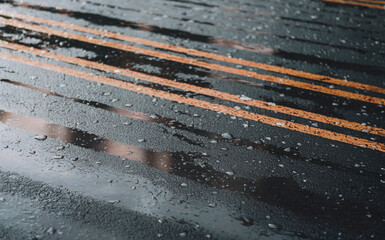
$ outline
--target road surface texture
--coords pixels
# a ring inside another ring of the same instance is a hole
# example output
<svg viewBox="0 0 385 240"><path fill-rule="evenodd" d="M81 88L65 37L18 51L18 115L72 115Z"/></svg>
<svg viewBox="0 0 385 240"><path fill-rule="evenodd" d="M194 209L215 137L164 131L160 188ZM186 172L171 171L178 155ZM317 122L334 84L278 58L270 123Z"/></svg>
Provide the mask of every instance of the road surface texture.
<svg viewBox="0 0 385 240"><path fill-rule="evenodd" d="M313 239L385 239L385 0L197 0L72 0L54 1L32 0L1 0L0 5L0 239Z"/></svg>

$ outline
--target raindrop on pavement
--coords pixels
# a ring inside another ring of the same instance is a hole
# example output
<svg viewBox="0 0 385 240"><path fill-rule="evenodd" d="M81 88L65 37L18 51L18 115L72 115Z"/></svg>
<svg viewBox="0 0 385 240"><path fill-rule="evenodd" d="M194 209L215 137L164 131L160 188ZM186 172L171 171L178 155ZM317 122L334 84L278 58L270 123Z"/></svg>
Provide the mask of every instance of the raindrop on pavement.
<svg viewBox="0 0 385 240"><path fill-rule="evenodd" d="M269 225L268 223L269 228L273 229L277 229L277 226L274 224L269 223Z"/></svg>
<svg viewBox="0 0 385 240"><path fill-rule="evenodd" d="M47 139L47 136L45 135L38 135L33 138L40 141L42 141Z"/></svg>
<svg viewBox="0 0 385 240"><path fill-rule="evenodd" d="M246 101L250 101L253 99L244 95L242 95L241 94L240 99Z"/></svg>
<svg viewBox="0 0 385 240"><path fill-rule="evenodd" d="M50 227L47 231L48 234L53 235L55 233L55 229L52 227Z"/></svg>
<svg viewBox="0 0 385 240"><path fill-rule="evenodd" d="M220 135L222 136L222 137L226 139L232 139L232 136L228 133L224 133Z"/></svg>

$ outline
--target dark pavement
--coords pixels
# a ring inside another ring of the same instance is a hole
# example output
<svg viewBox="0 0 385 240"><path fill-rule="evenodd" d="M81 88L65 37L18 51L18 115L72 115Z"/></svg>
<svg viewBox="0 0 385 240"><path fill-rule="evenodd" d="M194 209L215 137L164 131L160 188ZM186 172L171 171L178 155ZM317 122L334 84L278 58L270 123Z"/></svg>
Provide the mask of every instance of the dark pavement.
<svg viewBox="0 0 385 240"><path fill-rule="evenodd" d="M82 1L2 0L0 4L0 239L336 239L385 239L385 0L305 0L301 1L287 0L210 0Z"/></svg>

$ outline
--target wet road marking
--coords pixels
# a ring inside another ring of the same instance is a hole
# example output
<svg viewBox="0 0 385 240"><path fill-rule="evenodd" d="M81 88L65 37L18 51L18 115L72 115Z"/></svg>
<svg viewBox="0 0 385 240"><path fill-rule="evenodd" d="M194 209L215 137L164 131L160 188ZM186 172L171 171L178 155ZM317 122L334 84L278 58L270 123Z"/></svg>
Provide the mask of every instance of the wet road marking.
<svg viewBox="0 0 385 240"><path fill-rule="evenodd" d="M186 97L171 93L143 86L139 86L132 83L127 82L94 74L65 67L54 65L31 59L29 59L0 51L0 57L7 60L48 70L103 84L131 91L165 99L193 106L242 118L262 123L272 126L295 131L307 134L356 146L383 152L385 152L385 144L372 141L352 136L334 132L289 121L262 115L242 110L237 110L233 108L226 106L192 98Z"/></svg>
<svg viewBox="0 0 385 240"><path fill-rule="evenodd" d="M326 83L339 85L353 88L385 94L385 89L380 87L370 85L331 77L296 70L287 68L270 65L236 58L232 58L218 54L171 45L140 38L130 36L112 32L71 24L22 14L13 12L7 12L0 9L0 14L9 17L13 17L37 23L64 28L97 35L110 38L154 47L196 56L228 63L247 66L273 72L309 79ZM166 54L168 55L162 55L163 58L188 64L195 65L207 68L211 68L206 62L196 61L189 62L181 57L174 58L177 56ZM244 74L238 74L237 69L226 67L227 72L249 77L251 71L241 72ZM145 54L148 52L150 56L155 51L139 48L133 48L132 51L137 51ZM215 66L214 70L224 71L218 69L217 64L211 66ZM260 76L266 76L260 74L254 77L259 79Z"/></svg>
<svg viewBox="0 0 385 240"><path fill-rule="evenodd" d="M237 103L239 103L259 108L277 112L327 124L347 128L358 131L363 131L381 136L385 136L385 129L360 124L337 118L327 116L293 108L282 106L263 101L252 99L243 100L239 96L211 89L174 81L164 78L154 76L126 69L120 68L79 58L62 55L63 54L54 53L44 50L40 50L33 48L0 40L0 46L6 48L39 56L53 59L84 67L96 69L101 71L114 73L125 76L139 79L150 82L184 90L201 94Z"/></svg>
<svg viewBox="0 0 385 240"><path fill-rule="evenodd" d="M93 38L81 35L61 31L22 22L15 20L11 20L0 17L0 22L9 25L16 27L58 36L64 38L76 40L107 47L133 52L135 53L149 55L174 61L220 71L254 78L262 80L304 89L323 93L341 97L348 98L375 104L385 105L385 99L349 92L341 90L297 81L268 75L264 75L253 72L206 62L199 61L165 53L155 51L136 47L129 45L111 42L105 40Z"/></svg>
<svg viewBox="0 0 385 240"><path fill-rule="evenodd" d="M379 174L374 172L367 171L362 169L352 168L321 159L314 158L308 158L302 155L295 149L289 152L285 151L285 147L279 147L265 143L257 143L249 139L235 138L229 139L225 138L220 134L188 126L174 119L161 116L155 114L155 118L145 113L132 111L116 107L99 102L66 96L47 89L12 80L0 78L0 82L5 83L38 91L45 94L66 99L92 107L101 109L121 115L131 119L139 120L161 124L167 127L181 130L189 132L193 134L218 141L221 141L231 143L237 146L250 146L257 150L269 152L275 156L285 156L298 161L304 161L324 167L326 166L342 172L349 172L355 174L367 176L373 178L377 178ZM188 143L192 143L188 141L181 139Z"/></svg>
<svg viewBox="0 0 385 240"><path fill-rule="evenodd" d="M0 79L1 82L38 91L45 94L66 99L92 107L101 109L121 115L131 119L139 120L161 124L167 127L181 130L189 132L193 134L218 141L221 141L231 143L237 146L250 146L257 150L269 152L275 156L285 156L298 161L304 161L324 167L326 166L342 172L348 172L362 176L367 176L373 178L377 178L381 174L374 172L367 171L362 169L352 168L342 165L321 159L314 158L308 158L302 155L295 149L289 152L285 151L285 147L280 147L265 143L257 143L248 139L233 138L229 139L225 138L220 134L188 126L174 119L161 116L155 114L155 118L145 113L132 111L116 107L99 102L92 101L66 96L47 89L42 88L16 81L7 79ZM192 143L188 141L183 140L188 143Z"/></svg>
<svg viewBox="0 0 385 240"><path fill-rule="evenodd" d="M326 2L338 3L348 5L362 6L363 7L374 8L378 9L385 10L385 6L364 3L351 1L337 0L322 0Z"/></svg>
<svg viewBox="0 0 385 240"><path fill-rule="evenodd" d="M375 3L381 4L385 4L385 1L373 0L357 0L360 2Z"/></svg>

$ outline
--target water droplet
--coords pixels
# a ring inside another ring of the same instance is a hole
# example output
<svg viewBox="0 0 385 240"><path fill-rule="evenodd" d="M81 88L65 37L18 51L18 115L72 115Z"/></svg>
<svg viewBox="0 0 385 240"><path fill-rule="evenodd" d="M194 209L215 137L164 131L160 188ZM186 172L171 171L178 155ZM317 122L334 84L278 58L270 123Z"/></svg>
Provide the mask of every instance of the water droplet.
<svg viewBox="0 0 385 240"><path fill-rule="evenodd" d="M64 150L66 148L64 146L61 146L57 147L57 150Z"/></svg>
<svg viewBox="0 0 385 240"><path fill-rule="evenodd" d="M274 224L270 223L268 224L269 228L276 229L277 229L277 226Z"/></svg>
<svg viewBox="0 0 385 240"><path fill-rule="evenodd" d="M222 137L226 139L232 139L232 136L228 133L224 133L220 135L222 136Z"/></svg>
<svg viewBox="0 0 385 240"><path fill-rule="evenodd" d="M54 228L52 227L50 227L46 232L51 235L52 235L56 232Z"/></svg>
<svg viewBox="0 0 385 240"><path fill-rule="evenodd" d="M45 135L38 135L33 138L40 141L42 141L47 139L47 136Z"/></svg>
<svg viewBox="0 0 385 240"><path fill-rule="evenodd" d="M242 95L241 94L240 99L246 101L250 101L253 99L244 95Z"/></svg>

